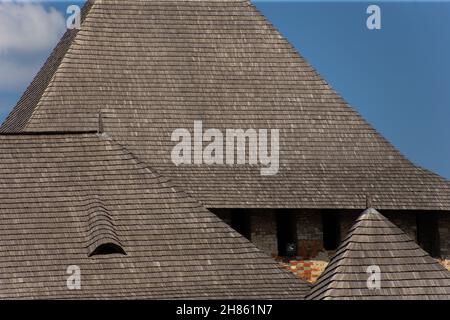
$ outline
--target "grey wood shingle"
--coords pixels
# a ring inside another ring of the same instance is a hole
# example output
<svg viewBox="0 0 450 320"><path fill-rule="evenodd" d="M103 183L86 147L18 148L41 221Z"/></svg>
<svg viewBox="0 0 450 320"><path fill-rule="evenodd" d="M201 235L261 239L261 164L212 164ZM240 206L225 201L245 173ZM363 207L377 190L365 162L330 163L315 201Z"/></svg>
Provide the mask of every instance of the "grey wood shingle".
<svg viewBox="0 0 450 320"><path fill-rule="evenodd" d="M302 299L309 290L309 285L279 267L277 263L186 194L176 189L169 181L146 166L107 135L87 134L38 134L0 135L0 298L48 298L67 299L72 298L95 299L119 298L178 299L230 299ZM69 290L66 285L67 269L71 264L81 267L81 290ZM120 247L125 251L106 255L91 255L102 244L112 244Z"/></svg>
<svg viewBox="0 0 450 320"><path fill-rule="evenodd" d="M103 129L142 160L170 178L174 183L209 207L234 208L238 207L257 208L277 207L298 208L365 208L367 194L372 195L372 206L382 209L450 210L450 182L411 163L369 125L341 98L247 0L200 1L184 0L149 1L96 0L88 3L81 29L66 34L2 127L3 132L94 130L98 129L98 113L102 112ZM169 138L175 128L192 128L194 120L202 120L205 128L280 129L280 171L276 176L262 177L258 168L246 166L174 166L169 155L174 144Z"/></svg>
<svg viewBox="0 0 450 320"><path fill-rule="evenodd" d="M313 288L307 298L312 300L327 299L450 299L450 272L433 259L402 231L374 209L368 209L362 213L353 226ZM368 266L378 266L380 270L380 289L369 289L367 283L370 275L367 271Z"/></svg>

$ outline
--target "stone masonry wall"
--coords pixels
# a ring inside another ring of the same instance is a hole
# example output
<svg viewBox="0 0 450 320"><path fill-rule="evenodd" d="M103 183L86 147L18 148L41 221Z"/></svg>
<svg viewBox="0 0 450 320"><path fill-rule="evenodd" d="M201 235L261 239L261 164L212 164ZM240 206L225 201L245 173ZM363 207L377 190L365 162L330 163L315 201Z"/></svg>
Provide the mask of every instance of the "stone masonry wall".
<svg viewBox="0 0 450 320"><path fill-rule="evenodd" d="M323 240L321 214L320 210L313 210L304 209L292 211L296 215L298 256L309 258L314 258L323 248ZM252 242L262 250L271 255L277 255L276 219L274 210L258 210L254 209L247 212L251 215L251 231ZM416 212L403 212L384 210L380 212L413 239L417 241ZM442 212L439 217L439 231L441 255L443 259L450 259L450 212ZM343 240L350 228L354 223L360 213L349 210L345 210L340 212L341 238ZM231 209L217 209L213 211L223 220L227 223L231 224Z"/></svg>
<svg viewBox="0 0 450 320"><path fill-rule="evenodd" d="M445 259L450 260L450 212L445 212L440 214L439 219L439 229L440 243L441 255L443 259Z"/></svg>
<svg viewBox="0 0 450 320"><path fill-rule="evenodd" d="M390 221L396 225L417 242L417 234L416 213L412 212L392 212L382 212ZM439 229L440 250L442 259L446 260L450 260L450 212L443 212L439 214L438 231Z"/></svg>
<svg viewBox="0 0 450 320"><path fill-rule="evenodd" d="M272 256L277 256L278 252L276 221L275 214L273 210L258 210L250 210L251 218L251 241L260 249L266 253Z"/></svg>
<svg viewBox="0 0 450 320"><path fill-rule="evenodd" d="M322 219L321 214L319 210L297 210L293 213L295 213L297 228L297 255L303 259L307 259L316 257L319 253L323 251L323 240Z"/></svg>
<svg viewBox="0 0 450 320"><path fill-rule="evenodd" d="M399 212L385 211L381 211L382 214L411 238L417 241L417 234L416 213L414 212Z"/></svg>
<svg viewBox="0 0 450 320"><path fill-rule="evenodd" d="M320 210L310 210L304 209L291 211L295 215L297 230L297 243L298 249L297 256L288 260L278 256L276 210L267 209L263 210L251 209L245 213L250 215L251 231L251 241L259 248L279 261L281 265L301 278L311 282L316 281L318 277L326 266L333 252L325 251L323 247L322 215ZM412 212L387 211L380 211L384 215L393 223L400 228L412 238L416 240L417 236L416 217L416 213ZM440 214L439 219L439 230L441 253L443 259L439 261L446 267L450 269L450 212L445 212ZM343 240L351 227L360 213L353 210L343 210L339 212L340 216L340 223L341 239ZM230 225L231 222L231 214L232 210L226 209L217 209L213 211L223 220Z"/></svg>

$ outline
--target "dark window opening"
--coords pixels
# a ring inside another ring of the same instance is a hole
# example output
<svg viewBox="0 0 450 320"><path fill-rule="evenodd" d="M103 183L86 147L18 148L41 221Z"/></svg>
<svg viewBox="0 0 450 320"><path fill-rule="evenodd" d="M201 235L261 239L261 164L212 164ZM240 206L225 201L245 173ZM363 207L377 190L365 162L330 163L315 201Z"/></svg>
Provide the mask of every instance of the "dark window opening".
<svg viewBox="0 0 450 320"><path fill-rule="evenodd" d="M323 245L325 250L336 250L339 245L341 240L340 233L340 223L339 214L334 212L322 212L322 219L323 241Z"/></svg>
<svg viewBox="0 0 450 320"><path fill-rule="evenodd" d="M243 236L249 240L251 240L251 224L250 217L249 213L244 211L245 210L236 210L232 212L231 217L231 227Z"/></svg>
<svg viewBox="0 0 450 320"><path fill-rule="evenodd" d="M295 215L290 213L280 213L276 215L277 232L278 252L278 256L291 257L297 255L297 227L296 222Z"/></svg>
<svg viewBox="0 0 450 320"><path fill-rule="evenodd" d="M106 243L97 247L89 256L102 255L119 254L126 255L125 251L118 245L117 245L113 243Z"/></svg>
<svg viewBox="0 0 450 320"><path fill-rule="evenodd" d="M417 232L417 241L419 245L433 257L439 257L440 255L439 233L438 224L438 214L431 212L418 213L416 216Z"/></svg>

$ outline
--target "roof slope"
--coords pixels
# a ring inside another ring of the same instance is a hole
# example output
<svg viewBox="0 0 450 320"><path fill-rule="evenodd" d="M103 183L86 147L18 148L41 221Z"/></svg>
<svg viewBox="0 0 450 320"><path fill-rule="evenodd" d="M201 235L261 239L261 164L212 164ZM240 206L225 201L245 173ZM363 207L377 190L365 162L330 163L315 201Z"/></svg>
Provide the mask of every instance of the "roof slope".
<svg viewBox="0 0 450 320"><path fill-rule="evenodd" d="M373 205L382 209L427 209L450 210L450 182L414 165L406 159L339 97L315 71L248 1L240 0L207 1L185 0L136 0L132 1L98 0L92 3L80 31L64 45L64 57L56 69L46 63L42 72L53 75L42 94L26 104L20 103L3 127L4 131L92 130L97 128L98 113L102 111L105 130L128 149L208 207L364 208L367 194L373 195ZM174 144L169 137L176 128L193 129L194 120L202 120L204 128L231 129L280 129L280 170L276 176L262 176L256 166L174 166L170 156Z"/></svg>
<svg viewBox="0 0 450 320"><path fill-rule="evenodd" d="M312 299L450 299L450 272L433 259L402 231L374 209L368 209L360 216L339 248L307 298ZM368 289L367 284L370 274L366 273L368 266L379 266L381 273L381 289Z"/></svg>
<svg viewBox="0 0 450 320"><path fill-rule="evenodd" d="M197 298L216 299L236 298L301 299L311 287L287 271L281 270L277 264L218 218L185 194L176 190L167 181L138 161L135 157L109 138L92 134L73 135L0 135L0 298L84 298L88 299L119 298L143 298L156 299ZM81 290L67 290L67 268L72 265L81 267ZM126 254L95 255L96 249L109 244L121 248Z"/></svg>

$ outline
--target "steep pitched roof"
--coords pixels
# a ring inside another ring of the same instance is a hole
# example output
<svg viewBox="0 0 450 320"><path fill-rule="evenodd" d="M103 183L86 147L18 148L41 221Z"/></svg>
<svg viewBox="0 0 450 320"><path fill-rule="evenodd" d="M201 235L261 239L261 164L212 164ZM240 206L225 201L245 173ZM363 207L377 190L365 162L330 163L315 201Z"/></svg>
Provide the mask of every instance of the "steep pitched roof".
<svg viewBox="0 0 450 320"><path fill-rule="evenodd" d="M307 297L309 299L450 299L450 272L433 259L402 231L374 209L368 209L359 217L347 236L340 246L327 267ZM369 266L379 266L381 274L380 289L368 289L367 282L370 276L367 272Z"/></svg>
<svg viewBox="0 0 450 320"><path fill-rule="evenodd" d="M301 299L310 287L287 271L281 270L275 262L190 197L172 187L170 183L138 160L106 135L82 134L0 135L0 298L100 298L145 298L154 299L199 298L214 299L241 298ZM73 265L81 267L81 290L68 290L66 284L68 267Z"/></svg>
<svg viewBox="0 0 450 320"><path fill-rule="evenodd" d="M198 1L194 0L137 1L99 0L93 2L79 31L62 44L64 56L58 64L47 63L41 72L52 78L45 83L36 79L3 127L4 131L90 130L97 128L98 113L102 112L106 131L143 161L171 179L174 183L209 207L364 208L367 194L372 196L374 206L383 209L419 209L450 210L450 182L410 163L339 97L319 75L247 0ZM171 161L171 133L178 128L192 129L194 120L202 120L204 128L231 129L280 129L280 170L276 176L262 176L256 166L175 166Z"/></svg>

